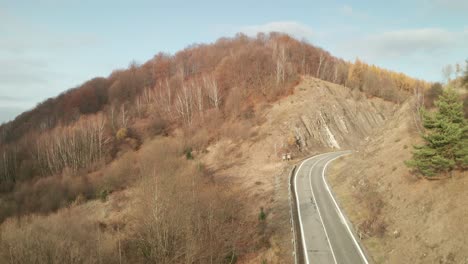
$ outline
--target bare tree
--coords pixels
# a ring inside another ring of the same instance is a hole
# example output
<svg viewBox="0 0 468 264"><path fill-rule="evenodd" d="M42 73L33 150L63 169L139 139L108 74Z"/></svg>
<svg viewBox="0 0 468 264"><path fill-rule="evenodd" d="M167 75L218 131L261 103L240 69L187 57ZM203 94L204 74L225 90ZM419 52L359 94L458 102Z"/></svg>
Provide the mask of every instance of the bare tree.
<svg viewBox="0 0 468 264"><path fill-rule="evenodd" d="M138 96L135 100L135 108L137 112L138 117L140 118L142 117L144 105L143 106L142 96ZM143 90L145 91L148 89L146 88Z"/></svg>
<svg viewBox="0 0 468 264"><path fill-rule="evenodd" d="M196 103L198 114L201 118L203 118L204 104L204 96L202 86L197 82L193 82L192 84L193 88L195 91L196 99Z"/></svg>
<svg viewBox="0 0 468 264"><path fill-rule="evenodd" d="M338 65L339 67L338 63L335 63L333 69L334 67L333 74L333 78L332 82L334 83L338 83Z"/></svg>
<svg viewBox="0 0 468 264"><path fill-rule="evenodd" d="M276 59L276 84L284 83L286 75L286 66L287 60L284 46L281 45L277 50Z"/></svg>
<svg viewBox="0 0 468 264"><path fill-rule="evenodd" d="M419 132L423 132L424 128L422 124L421 109L423 108L424 104L424 88L418 85L413 88L414 99L414 103L412 108L413 118L414 123L416 127Z"/></svg>
<svg viewBox="0 0 468 264"><path fill-rule="evenodd" d="M115 131L116 133L117 127L116 128L115 114L116 116L115 112L115 108L114 104L111 104L110 109L110 116L109 118L111 123L111 127L114 133Z"/></svg>
<svg viewBox="0 0 468 264"><path fill-rule="evenodd" d="M15 182L16 180L16 175L18 168L18 161L17 157L18 153L17 147L13 146L8 148L5 147L1 153L0 151L0 183L8 183Z"/></svg>
<svg viewBox="0 0 468 264"><path fill-rule="evenodd" d="M449 64L449 65L444 66L442 69L442 74L444 78L444 79L447 83L451 81L451 79L453 72L453 66Z"/></svg>
<svg viewBox="0 0 468 264"><path fill-rule="evenodd" d="M328 81L332 79L331 76L331 67L329 67L329 62L328 60L324 60L323 66L321 72L319 74L319 79L320 77L323 81L324 80Z"/></svg>
<svg viewBox="0 0 468 264"><path fill-rule="evenodd" d="M222 97L218 86L213 76L207 77L205 76L203 79L204 83L204 87L208 96L211 106L217 108L215 109L219 109L221 103Z"/></svg>
<svg viewBox="0 0 468 264"><path fill-rule="evenodd" d="M171 119L173 118L172 111L172 90L168 79L166 79L164 83L160 83L159 86L159 93L155 102L161 109L163 113Z"/></svg>
<svg viewBox="0 0 468 264"><path fill-rule="evenodd" d="M58 127L48 134L44 134L39 137L36 144L35 157L38 163L38 167L43 175L47 175L59 173L65 168L69 168L75 172L82 168L87 167L103 158L103 146L109 142L109 138L106 138L104 132L105 122L103 116L99 115L80 120L72 126L64 127Z"/></svg>
<svg viewBox="0 0 468 264"><path fill-rule="evenodd" d="M125 104L122 104L121 107L121 126L122 128L126 128L128 125L128 121L129 119L127 110L125 108Z"/></svg>
<svg viewBox="0 0 468 264"><path fill-rule="evenodd" d="M463 71L462 67L460 63L456 63L455 66L455 78L457 78L461 75Z"/></svg>
<svg viewBox="0 0 468 264"><path fill-rule="evenodd" d="M322 64L325 59L323 52L319 52L319 64L317 69L316 76L318 78L320 78L320 72Z"/></svg>
<svg viewBox="0 0 468 264"><path fill-rule="evenodd" d="M185 125L191 125L192 123L193 111L193 97L191 91L188 89L186 84L184 84L181 89L177 95L177 99L175 105L176 110L179 116L183 121Z"/></svg>

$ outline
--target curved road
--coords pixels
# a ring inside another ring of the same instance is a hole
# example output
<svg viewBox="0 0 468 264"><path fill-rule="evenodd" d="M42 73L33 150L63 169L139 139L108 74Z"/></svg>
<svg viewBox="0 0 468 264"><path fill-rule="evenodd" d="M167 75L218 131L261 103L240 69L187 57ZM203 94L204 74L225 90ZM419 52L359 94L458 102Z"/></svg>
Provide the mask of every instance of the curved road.
<svg viewBox="0 0 468 264"><path fill-rule="evenodd" d="M369 263L359 243L359 239L354 236L351 226L339 208L327 183L325 177L325 171L328 164L335 159L341 156L352 153L350 151L343 151L339 152L327 153L312 157L302 162L296 172L294 180L294 187L296 194L296 203L299 221L299 225L302 241L298 241L303 247L305 263L319 263L346 264Z"/></svg>

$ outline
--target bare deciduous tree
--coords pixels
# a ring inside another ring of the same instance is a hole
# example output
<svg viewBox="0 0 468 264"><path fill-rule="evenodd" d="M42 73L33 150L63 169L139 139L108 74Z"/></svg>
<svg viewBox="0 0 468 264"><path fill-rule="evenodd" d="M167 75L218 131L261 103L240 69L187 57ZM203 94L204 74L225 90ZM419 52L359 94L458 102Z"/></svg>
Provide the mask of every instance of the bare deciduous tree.
<svg viewBox="0 0 468 264"><path fill-rule="evenodd" d="M204 83L204 87L208 96L211 106L217 108L218 110L221 104L222 96L216 81L213 76L207 77L205 76L203 79Z"/></svg>
<svg viewBox="0 0 468 264"><path fill-rule="evenodd" d="M202 118L203 118L204 106L204 96L202 86L197 82L193 82L192 85L192 87L195 91L196 101L196 105L198 113L198 115Z"/></svg>
<svg viewBox="0 0 468 264"><path fill-rule="evenodd" d="M79 121L75 126L63 127L58 127L50 133L42 135L37 141L36 145L35 156L38 163L38 167L43 175L47 175L59 173L65 168L69 168L75 172L82 168L87 167L103 158L103 146L108 143L109 139L105 137L104 130L105 122L103 116L99 115Z"/></svg>
<svg viewBox="0 0 468 264"><path fill-rule="evenodd" d="M175 107L177 112L179 116L183 121L185 125L189 125L188 126L192 124L193 110L193 96L191 90L189 89L188 88L186 84L184 84L181 89L177 95L177 99L175 103Z"/></svg>
<svg viewBox="0 0 468 264"><path fill-rule="evenodd" d="M319 62L316 74L317 79L318 78L320 78L320 72L322 64L325 59L323 52L319 52Z"/></svg>
<svg viewBox="0 0 468 264"><path fill-rule="evenodd" d="M442 69L442 74L444 78L444 79L447 83L451 81L451 78L453 74L453 66L449 64L449 65L444 66Z"/></svg>
<svg viewBox="0 0 468 264"><path fill-rule="evenodd" d="M284 46L282 45L278 47L276 57L276 84L278 85L282 83L284 83L286 75L286 66L287 60Z"/></svg>

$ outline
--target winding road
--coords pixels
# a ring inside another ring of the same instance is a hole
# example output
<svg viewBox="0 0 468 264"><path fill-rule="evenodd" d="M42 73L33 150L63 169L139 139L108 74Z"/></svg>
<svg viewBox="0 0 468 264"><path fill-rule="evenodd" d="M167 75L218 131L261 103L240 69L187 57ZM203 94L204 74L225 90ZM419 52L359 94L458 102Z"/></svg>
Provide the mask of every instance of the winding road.
<svg viewBox="0 0 468 264"><path fill-rule="evenodd" d="M296 171L294 178L294 186L299 224L298 230L301 238L298 242L304 253L304 261L306 264L313 263L326 264L330 263L337 264L348 264L369 263L357 237L354 235L352 227L340 209L325 178L325 172L328 164L335 159L341 156L346 155L351 153L351 151L342 151L322 154L312 157L302 162Z"/></svg>

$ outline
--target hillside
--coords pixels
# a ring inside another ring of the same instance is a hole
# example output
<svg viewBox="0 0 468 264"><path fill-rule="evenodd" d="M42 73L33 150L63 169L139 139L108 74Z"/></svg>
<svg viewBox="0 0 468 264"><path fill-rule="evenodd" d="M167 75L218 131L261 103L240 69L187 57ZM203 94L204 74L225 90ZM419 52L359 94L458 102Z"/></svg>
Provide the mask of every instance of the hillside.
<svg viewBox="0 0 468 264"><path fill-rule="evenodd" d="M214 168L242 191L244 200L254 220L261 206L267 214L266 231L269 247L250 253L247 263L258 263L264 258L270 263L288 263L292 261L290 253L292 246L290 242L291 237L289 220L288 181L291 164L296 163L298 159L314 154L336 149L329 140L331 135L343 149L360 145L361 138L369 135L388 118L391 118L395 105L377 98L367 100L362 92L353 92L348 88L326 82L310 77L304 77L300 84L295 87L293 94L278 101L259 113L265 122L252 128L251 135L241 141L223 140L210 147L207 154L201 159L209 166ZM330 108L337 113L350 113L332 118L320 114L320 110L329 113ZM287 152L292 153L294 160L287 163L281 160L281 154ZM351 118L352 114L360 115L365 113L366 118ZM291 142L291 137L298 140Z"/></svg>
<svg viewBox="0 0 468 264"><path fill-rule="evenodd" d="M292 263L287 181L292 164L309 155L340 149L363 149L372 144L377 148L376 135L392 131L408 144L416 135L393 130L405 116L404 110L412 96L426 93L429 83L358 61L353 63L344 61L317 47L282 34L272 33L251 38L241 34L233 38L223 38L211 44L193 45L173 55L161 53L143 64L132 63L128 69L117 70L105 78L96 78L45 102L0 127L0 231L0 262L11 263L51 262L56 263L101 263L104 259L109 263L235 263ZM283 153L292 153L293 161L285 162L281 158ZM380 155L380 164L385 162L385 155Z"/></svg>
<svg viewBox="0 0 468 264"><path fill-rule="evenodd" d="M105 239L93 246L102 249L101 254L116 262L118 238L123 237L122 243L129 244L141 228L141 219L147 219L143 212L152 212L152 207L145 209L138 204L148 199L148 190L159 187L151 185L131 184L126 189L121 187L135 181L130 175L138 175L151 182L152 178L147 176L154 159L170 160L168 165L160 160L155 163L170 170L172 162L178 162L183 170L202 163L205 176L216 184L215 188L226 191L238 198L221 198L220 202L232 204L234 212L240 214L233 223L238 227L229 227L223 224L228 236L232 237L239 263L257 263L265 260L269 263L292 263L291 253L292 249L287 181L291 164L308 155L336 149L335 143L342 149L360 146L362 138L366 138L393 116L396 105L378 98L368 99L363 93L311 77L304 77L290 96L283 98L274 103L262 105L252 110L250 117L234 124L227 123L221 127L220 139L193 153L194 160L185 165L186 161L179 158L172 158L160 148L161 143L169 149L184 147L178 143L184 136L178 132L168 138L158 137L144 142L138 151L126 153L104 168L87 176L92 183L104 177L104 182L110 182L118 188L103 201L78 202L47 216L35 216L26 218L18 227L13 218L2 225L4 243L12 247L16 255L22 256L17 260L31 260L31 256L23 256L23 250L30 247L34 248L45 240L53 247L57 247L54 236L65 236L68 244L77 252L87 253L83 261L99 261L98 252L79 246L79 239ZM78 239L77 231L61 229L66 225L79 225L98 232L100 238L90 234ZM207 131L199 128L192 136L191 144L196 147ZM281 153L292 152L295 160L288 162L281 161ZM258 223L259 209L263 207L267 217L264 223ZM71 181L73 185L79 184L67 176L62 176L61 185ZM215 195L208 185L202 188L207 196ZM41 234L41 228L49 229L51 224L55 225L48 235ZM183 188L180 182L168 182L163 186L178 186ZM131 253L124 251L124 258L135 260ZM28 245L23 244L26 237L35 237ZM155 176L162 180L164 169ZM38 260L46 251L38 250ZM68 262L67 258L59 255L55 257ZM183 191L174 203L186 195ZM330 111L339 114L331 116ZM182 182L186 176L180 175Z"/></svg>
<svg viewBox="0 0 468 264"><path fill-rule="evenodd" d="M457 172L449 179L431 181L419 178L410 172L403 162L411 158L412 146L420 141L419 133L414 121L413 100L403 104L392 119L370 136L368 142L351 155L335 162L331 167L330 182L341 203L354 225L362 236L364 243L377 263L465 263L468 259L468 244L466 239L468 212L466 208L468 179L465 172Z"/></svg>

